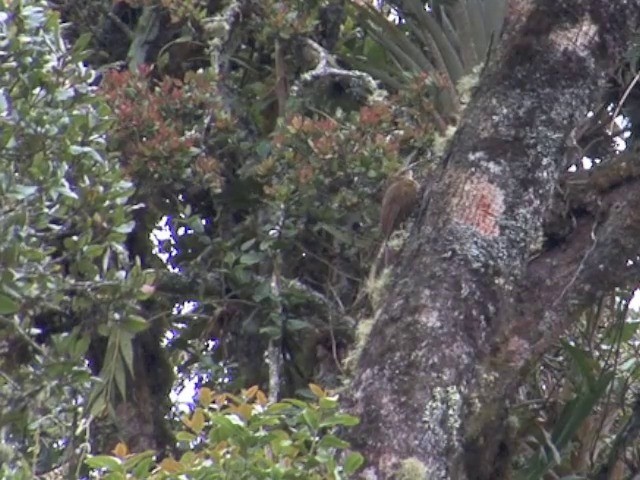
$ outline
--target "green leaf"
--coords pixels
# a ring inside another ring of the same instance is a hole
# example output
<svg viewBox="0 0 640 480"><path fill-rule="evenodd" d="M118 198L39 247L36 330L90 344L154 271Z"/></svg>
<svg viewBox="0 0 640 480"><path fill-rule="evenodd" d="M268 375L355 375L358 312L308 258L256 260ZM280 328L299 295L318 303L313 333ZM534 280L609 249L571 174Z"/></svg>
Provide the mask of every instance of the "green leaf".
<svg viewBox="0 0 640 480"><path fill-rule="evenodd" d="M185 442L188 443L193 441L197 438L196 437L195 435L189 432L183 431L176 433L176 439L181 442Z"/></svg>
<svg viewBox="0 0 640 480"><path fill-rule="evenodd" d="M610 327L602 339L602 343L608 345L615 345L630 341L634 336L640 326L640 322L625 322L621 324L615 324Z"/></svg>
<svg viewBox="0 0 640 480"><path fill-rule="evenodd" d="M120 233L127 234L131 232L135 226L135 222L134 221L130 221L118 226L114 227L114 231L118 233Z"/></svg>
<svg viewBox="0 0 640 480"><path fill-rule="evenodd" d="M66 180L62 180L62 185L52 190L66 197L70 198L74 200L79 200L79 198L77 194L72 190L70 186Z"/></svg>
<svg viewBox="0 0 640 480"><path fill-rule="evenodd" d="M89 245L83 248L83 254L84 254L90 259L96 258L100 256L104 253L105 247L104 245Z"/></svg>
<svg viewBox="0 0 640 480"><path fill-rule="evenodd" d="M250 273L245 270L243 265L237 265L232 269L231 273L234 279L238 282L244 284L248 283L251 279Z"/></svg>
<svg viewBox="0 0 640 480"><path fill-rule="evenodd" d="M257 286L254 291L253 296L253 301L260 302L265 299L272 297L272 292L270 282L264 281Z"/></svg>
<svg viewBox="0 0 640 480"><path fill-rule="evenodd" d="M75 271L81 274L86 278L94 278L98 276L99 270L97 266L87 258L83 258L73 265Z"/></svg>
<svg viewBox="0 0 640 480"><path fill-rule="evenodd" d="M39 188L38 186L16 185L12 190L7 196L11 198L14 198L19 200L23 200L36 194Z"/></svg>
<svg viewBox="0 0 640 480"><path fill-rule="evenodd" d="M102 383L94 387L88 403L88 409L91 415L97 417L101 416L104 412L106 408L106 397L105 385L106 384Z"/></svg>
<svg viewBox="0 0 640 480"><path fill-rule="evenodd" d="M579 393L577 397L567 403L560 416L553 431L554 444L560 449L564 448L569 442L575 433L595 407L595 406L605 393L611 381L614 377L614 372L607 372L602 375L593 385Z"/></svg>
<svg viewBox="0 0 640 480"><path fill-rule="evenodd" d="M313 430L317 430L320 426L319 416L317 412L309 408L305 408L302 413L304 419L308 426L312 428Z"/></svg>
<svg viewBox="0 0 640 480"><path fill-rule="evenodd" d="M136 334L149 328L149 324L146 319L138 315L134 314L130 314L122 323L122 328L129 333Z"/></svg>
<svg viewBox="0 0 640 480"><path fill-rule="evenodd" d="M241 244L240 249L242 252L246 251L252 246L255 244L256 240L257 239L253 238Z"/></svg>
<svg viewBox="0 0 640 480"><path fill-rule="evenodd" d="M204 226L202 222L202 219L198 216L193 216L188 219L187 224L190 229L196 234L200 234L204 233Z"/></svg>
<svg viewBox="0 0 640 480"><path fill-rule="evenodd" d="M282 335L282 331L281 327L273 326L267 326L265 327L260 328L259 333L260 333L267 336L271 338L278 338Z"/></svg>
<svg viewBox="0 0 640 480"><path fill-rule="evenodd" d="M0 315L7 315L15 313L19 310L19 304L15 301L9 297L3 294L0 294Z"/></svg>
<svg viewBox="0 0 640 480"><path fill-rule="evenodd" d="M334 409L338 407L338 402L337 398L331 398L333 397L325 396L327 397L320 398L319 401L319 405L322 410L329 410Z"/></svg>
<svg viewBox="0 0 640 480"><path fill-rule="evenodd" d="M113 370L113 377L115 381L116 386L120 394L123 398L127 398L126 381L126 376L125 367L123 362L117 362L112 366Z"/></svg>
<svg viewBox="0 0 640 480"><path fill-rule="evenodd" d="M234 253L230 251L225 254L223 261L227 266L231 266L235 263L236 257Z"/></svg>
<svg viewBox="0 0 640 480"><path fill-rule="evenodd" d="M269 155L271 152L272 147L272 143L268 141L262 141L257 144L256 148L256 152L261 159L266 159Z"/></svg>
<svg viewBox="0 0 640 480"><path fill-rule="evenodd" d="M363 50L368 62L375 66L384 66L387 61L387 51L380 43L375 41L370 37L365 37L364 43Z"/></svg>
<svg viewBox="0 0 640 480"><path fill-rule="evenodd" d="M216 414L211 416L211 423L217 427L212 429L209 433L209 441L214 444L224 440L232 439L236 441L241 441L248 436L248 432L240 420L239 421L235 415Z"/></svg>
<svg viewBox="0 0 640 480"><path fill-rule="evenodd" d="M357 417L342 413L338 413L320 421L320 427L335 426L339 425L346 426L354 426L360 423Z"/></svg>
<svg viewBox="0 0 640 480"><path fill-rule="evenodd" d="M283 412L287 410L291 409L291 405L290 405L286 403L275 403L268 406L266 412L270 413L271 414L275 414Z"/></svg>
<svg viewBox="0 0 640 480"><path fill-rule="evenodd" d="M125 473L124 469L121 462L118 458L110 456L102 455L90 457L85 460L85 463L92 468L104 468L108 471L113 472Z"/></svg>
<svg viewBox="0 0 640 480"><path fill-rule="evenodd" d="M120 336L119 343L119 349L125 364L132 376L134 375L133 356L133 345L132 340L133 336L127 332L123 332ZM124 391L123 394L124 397Z"/></svg>
<svg viewBox="0 0 640 480"><path fill-rule="evenodd" d="M283 398L282 403L286 403L297 407L303 409L309 408L309 404L303 401L297 399L291 398L289 399L284 399Z"/></svg>
<svg viewBox="0 0 640 480"><path fill-rule="evenodd" d="M154 459L155 451L145 451L130 458L125 461L125 469L132 472L136 478L147 478L150 476L148 474L152 468L154 463Z"/></svg>
<svg viewBox="0 0 640 480"><path fill-rule="evenodd" d="M64 248L69 251L73 251L77 250L78 246L78 237L76 236L70 236L72 237L68 237L64 238L63 243Z"/></svg>
<svg viewBox="0 0 640 480"><path fill-rule="evenodd" d="M75 53L80 52L84 52L88 46L93 36L90 32L85 32L78 37L74 43L72 50Z"/></svg>
<svg viewBox="0 0 640 480"><path fill-rule="evenodd" d="M77 358L81 358L87 351L91 341L90 336L87 335L79 337L73 344L73 347L71 352L73 356Z"/></svg>
<svg viewBox="0 0 640 480"><path fill-rule="evenodd" d="M87 155L98 163L104 163L104 160L98 152L92 147L84 146L72 145L69 150L72 155Z"/></svg>
<svg viewBox="0 0 640 480"><path fill-rule="evenodd" d="M263 256L263 255L258 252L247 252L241 256L239 260L240 264L247 265L253 265L258 263L262 261L264 257Z"/></svg>
<svg viewBox="0 0 640 480"><path fill-rule="evenodd" d="M300 319L290 318L286 320L286 329L290 331L298 331L312 328L311 327L311 323Z"/></svg>
<svg viewBox="0 0 640 480"><path fill-rule="evenodd" d="M337 448L344 449L349 448L350 444L334 435L328 434L320 439L318 445L324 448Z"/></svg>
<svg viewBox="0 0 640 480"><path fill-rule="evenodd" d="M561 341L562 346L572 359L587 384L592 385L595 381L595 375L599 367L598 362L592 358L590 352L586 351L564 341Z"/></svg>
<svg viewBox="0 0 640 480"><path fill-rule="evenodd" d="M356 472L364 463L364 456L357 452L352 452L346 457L344 465L345 474L350 475Z"/></svg>

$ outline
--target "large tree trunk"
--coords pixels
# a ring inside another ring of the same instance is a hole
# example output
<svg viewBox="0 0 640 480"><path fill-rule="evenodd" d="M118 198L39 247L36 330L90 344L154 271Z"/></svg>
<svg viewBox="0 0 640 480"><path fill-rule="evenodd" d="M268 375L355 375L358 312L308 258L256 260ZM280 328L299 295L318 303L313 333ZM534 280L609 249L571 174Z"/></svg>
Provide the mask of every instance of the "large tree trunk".
<svg viewBox="0 0 640 480"><path fill-rule="evenodd" d="M602 164L594 173L575 182L566 169L581 156L573 140L577 129L627 47L640 17L640 1L582 0L511 0L504 34L464 116L441 169L427 193L413 231L389 285L387 301L376 319L359 362L352 390L353 410L362 417L354 439L369 460L367 478L388 478L409 466L420 478L497 479L508 477L511 441L507 418L510 400L527 363L546 350L597 293L629 280L627 258L634 258L640 243L640 186L635 169L627 169L611 181L594 182L601 172L611 172L628 154ZM565 233L549 241L550 218L566 222ZM579 206L584 207L570 219L555 213ZM556 192L562 184L567 203L558 204Z"/></svg>

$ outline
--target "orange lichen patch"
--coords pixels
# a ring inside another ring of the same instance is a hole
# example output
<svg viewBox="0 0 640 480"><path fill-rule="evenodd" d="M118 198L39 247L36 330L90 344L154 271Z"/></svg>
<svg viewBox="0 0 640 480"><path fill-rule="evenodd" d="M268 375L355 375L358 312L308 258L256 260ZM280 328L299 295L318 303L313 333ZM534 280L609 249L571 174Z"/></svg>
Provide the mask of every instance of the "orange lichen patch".
<svg viewBox="0 0 640 480"><path fill-rule="evenodd" d="M476 176L468 179L464 184L459 194L453 199L452 206L452 215L455 220L474 229L483 236L495 236L499 235L499 220L504 210L504 196L502 190L492 183L484 176Z"/></svg>

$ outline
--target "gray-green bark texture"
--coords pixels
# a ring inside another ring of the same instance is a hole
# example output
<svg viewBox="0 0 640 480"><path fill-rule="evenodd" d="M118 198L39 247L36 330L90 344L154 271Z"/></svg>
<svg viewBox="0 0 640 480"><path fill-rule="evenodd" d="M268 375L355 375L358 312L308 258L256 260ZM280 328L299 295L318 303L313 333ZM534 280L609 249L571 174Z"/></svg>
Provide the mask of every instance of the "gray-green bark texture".
<svg viewBox="0 0 640 480"><path fill-rule="evenodd" d="M514 441L508 425L510 402L528 363L549 348L598 293L639 279L634 260L640 244L640 184L637 169L629 167L630 152L604 162L592 171L572 175L567 168L582 156L573 139L583 120L599 99L607 80L624 55L640 19L640 0L510 0L504 31L466 111L451 146L424 199L413 230L389 283L387 300L379 313L358 363L352 387L351 407L362 418L353 440L369 460L365 478L407 478L411 475L427 479L508 479Z"/></svg>

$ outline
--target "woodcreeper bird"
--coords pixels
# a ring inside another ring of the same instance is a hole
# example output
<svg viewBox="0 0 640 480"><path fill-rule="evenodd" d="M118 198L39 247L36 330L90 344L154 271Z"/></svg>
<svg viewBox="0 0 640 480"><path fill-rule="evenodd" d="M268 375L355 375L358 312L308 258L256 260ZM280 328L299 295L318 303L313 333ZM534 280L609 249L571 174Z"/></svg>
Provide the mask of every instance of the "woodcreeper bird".
<svg viewBox="0 0 640 480"><path fill-rule="evenodd" d="M419 185L413 178L412 172L408 169L404 169L398 174L394 176L384 195L381 210L381 230L386 241L391 235L409 215L417 202L419 189Z"/></svg>

